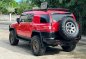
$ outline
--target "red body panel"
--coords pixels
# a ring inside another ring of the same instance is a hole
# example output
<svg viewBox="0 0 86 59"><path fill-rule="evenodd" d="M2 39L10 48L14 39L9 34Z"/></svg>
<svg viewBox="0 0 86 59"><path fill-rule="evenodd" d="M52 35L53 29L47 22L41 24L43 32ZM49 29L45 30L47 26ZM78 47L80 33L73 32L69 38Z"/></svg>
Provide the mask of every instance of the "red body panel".
<svg viewBox="0 0 86 59"><path fill-rule="evenodd" d="M54 20L53 20L51 16L50 17L51 13L57 12L55 13L59 13L63 14L68 12L55 10L54 11L52 10L48 10L47 12L45 11L35 11L23 12L27 14L32 13L34 14L33 21L31 22L20 22L20 24L16 23L15 24L11 24L10 27L15 28L18 35L20 35L26 37L31 37L32 33L32 31L37 30L35 31L46 32L57 32L59 29L59 22L57 22ZM40 23L40 15L43 14L49 14L50 18L50 22L48 23ZM75 19L74 15L72 14L71 14L73 17Z"/></svg>

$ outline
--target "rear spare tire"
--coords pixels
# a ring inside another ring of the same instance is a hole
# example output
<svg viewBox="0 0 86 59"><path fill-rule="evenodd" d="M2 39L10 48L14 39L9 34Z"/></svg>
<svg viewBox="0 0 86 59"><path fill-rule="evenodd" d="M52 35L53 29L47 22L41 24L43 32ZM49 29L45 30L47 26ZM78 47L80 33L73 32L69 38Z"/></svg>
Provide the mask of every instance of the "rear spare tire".
<svg viewBox="0 0 86 59"><path fill-rule="evenodd" d="M71 40L75 39L78 35L79 33L79 29L78 25L75 20L71 17L63 17L61 21L60 22L60 31L59 32L62 38L66 40Z"/></svg>

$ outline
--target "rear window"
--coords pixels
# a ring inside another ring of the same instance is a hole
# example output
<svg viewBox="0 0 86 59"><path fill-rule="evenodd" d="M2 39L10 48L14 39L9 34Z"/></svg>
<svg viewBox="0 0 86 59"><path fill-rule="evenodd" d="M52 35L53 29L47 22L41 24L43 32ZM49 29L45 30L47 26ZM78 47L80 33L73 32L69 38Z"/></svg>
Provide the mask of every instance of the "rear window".
<svg viewBox="0 0 86 59"><path fill-rule="evenodd" d="M50 14L52 15L52 19L58 21L62 19L62 18L66 16L70 16L72 14L60 14L56 13L54 14Z"/></svg>
<svg viewBox="0 0 86 59"><path fill-rule="evenodd" d="M49 15L45 14L42 14L40 18L40 22L43 23L49 23L50 21Z"/></svg>

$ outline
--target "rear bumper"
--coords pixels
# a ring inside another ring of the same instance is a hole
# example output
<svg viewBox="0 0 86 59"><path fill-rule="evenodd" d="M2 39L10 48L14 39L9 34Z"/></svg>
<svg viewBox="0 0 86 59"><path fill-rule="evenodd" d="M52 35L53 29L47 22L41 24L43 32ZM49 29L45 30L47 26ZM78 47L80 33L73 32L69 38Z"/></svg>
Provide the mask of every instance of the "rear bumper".
<svg viewBox="0 0 86 59"><path fill-rule="evenodd" d="M42 32L41 31L41 35L43 39L43 43L44 42L50 45L56 45L57 44L57 40L55 40L56 36L55 37L55 33Z"/></svg>
<svg viewBox="0 0 86 59"><path fill-rule="evenodd" d="M56 40L53 38L46 38L42 40L49 45L58 45L59 41L60 40Z"/></svg>
<svg viewBox="0 0 86 59"><path fill-rule="evenodd" d="M77 42L81 39L81 35L78 35L77 38L76 38L72 41L67 41L63 40L61 36L60 37L59 33L52 33L42 32L41 35L43 39L43 43L44 42L50 45L56 45L60 44L61 45L62 44L69 43L73 44L71 43L79 43Z"/></svg>

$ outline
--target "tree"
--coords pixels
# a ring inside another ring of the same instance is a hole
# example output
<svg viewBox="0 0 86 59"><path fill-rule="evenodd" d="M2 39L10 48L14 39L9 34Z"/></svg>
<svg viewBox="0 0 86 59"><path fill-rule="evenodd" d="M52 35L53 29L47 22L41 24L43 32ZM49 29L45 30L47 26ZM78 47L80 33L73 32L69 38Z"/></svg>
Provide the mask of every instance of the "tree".
<svg viewBox="0 0 86 59"><path fill-rule="evenodd" d="M0 3L0 12L5 13L9 13L9 9L7 8L13 8L11 9L15 8L14 9L18 6L18 3L13 0L1 0Z"/></svg>

